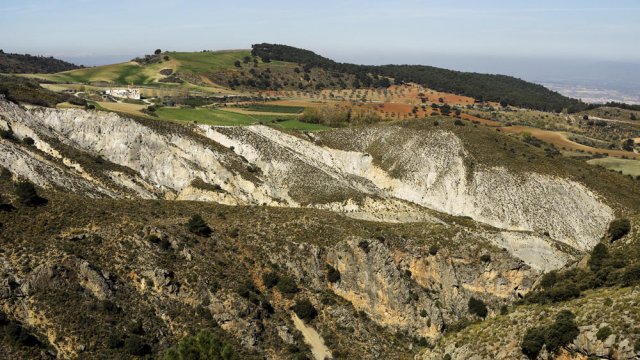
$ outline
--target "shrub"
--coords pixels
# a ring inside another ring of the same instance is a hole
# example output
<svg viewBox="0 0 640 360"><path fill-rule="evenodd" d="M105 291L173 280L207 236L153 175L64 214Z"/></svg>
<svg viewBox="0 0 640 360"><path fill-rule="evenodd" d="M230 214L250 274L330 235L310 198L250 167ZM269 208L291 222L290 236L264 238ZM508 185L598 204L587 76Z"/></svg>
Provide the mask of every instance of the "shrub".
<svg viewBox="0 0 640 360"><path fill-rule="evenodd" d="M189 231L197 235L202 236L209 236L212 232L212 231L207 224L199 214L194 214L189 220L187 224Z"/></svg>
<svg viewBox="0 0 640 360"><path fill-rule="evenodd" d="M279 279L278 275L274 272L267 272L262 275L263 284L268 288L271 288L277 285L279 281Z"/></svg>
<svg viewBox="0 0 640 360"><path fill-rule="evenodd" d="M508 311L508 307L506 305L502 305L500 308L500 315L507 315L509 310Z"/></svg>
<svg viewBox="0 0 640 360"><path fill-rule="evenodd" d="M527 330L521 344L521 349L524 354L530 359L536 359L545 342L545 335L546 329L543 327L535 327L527 329Z"/></svg>
<svg viewBox="0 0 640 360"><path fill-rule="evenodd" d="M556 352L560 348L569 344L579 335L579 330L575 322L575 315L571 312L567 310L563 310L557 315L554 323L547 327L537 327L528 329L522 341L521 346L522 352L531 359L535 359L544 345L546 345L548 351L552 353Z"/></svg>
<svg viewBox="0 0 640 360"><path fill-rule="evenodd" d="M488 254L483 254L480 258L481 261L484 262L490 262L491 260L491 256Z"/></svg>
<svg viewBox="0 0 640 360"><path fill-rule="evenodd" d="M148 241L153 244L158 244L162 241L161 240L157 235L151 235L147 237L147 241Z"/></svg>
<svg viewBox="0 0 640 360"><path fill-rule="evenodd" d="M39 340L20 325L14 322L10 322L6 327L5 332L8 336L11 339L17 343L24 346L35 346L40 344Z"/></svg>
<svg viewBox="0 0 640 360"><path fill-rule="evenodd" d="M615 241L623 237L628 234L631 228L630 221L627 219L616 219L610 223L608 231L609 236L611 237L611 241Z"/></svg>
<svg viewBox="0 0 640 360"><path fill-rule="evenodd" d="M540 283L541 287L547 289L551 287L556 284L557 280L557 273L556 271L552 271L543 275Z"/></svg>
<svg viewBox="0 0 640 360"><path fill-rule="evenodd" d="M465 126L464 122L458 119L457 118L454 122L454 125L459 126Z"/></svg>
<svg viewBox="0 0 640 360"><path fill-rule="evenodd" d="M335 283L341 280L341 275L339 271L330 265L327 265L327 270L328 268L327 275L327 280L331 283Z"/></svg>
<svg viewBox="0 0 640 360"><path fill-rule="evenodd" d="M563 310L558 314L554 323L546 330L545 343L549 352L556 352L560 347L570 344L579 334L579 330L575 322L575 315L571 312L567 310Z"/></svg>
<svg viewBox="0 0 640 360"><path fill-rule="evenodd" d="M429 247L429 254L433 255L434 256L438 253L439 249L439 246L435 244L434 244Z"/></svg>
<svg viewBox="0 0 640 360"><path fill-rule="evenodd" d="M15 140L15 136L12 129L10 128L6 129L0 129L0 138L8 140Z"/></svg>
<svg viewBox="0 0 640 360"><path fill-rule="evenodd" d="M170 249L171 247L171 243L168 239L164 238L160 240L159 246L165 251Z"/></svg>
<svg viewBox="0 0 640 360"><path fill-rule="evenodd" d="M481 300L472 297L469 299L468 306L469 312L478 316L482 318L484 318L488 315L488 310L486 304Z"/></svg>
<svg viewBox="0 0 640 360"><path fill-rule="evenodd" d="M370 250L368 241L364 240L361 240L358 244L358 245L364 252L368 254Z"/></svg>
<svg viewBox="0 0 640 360"><path fill-rule="evenodd" d="M601 341L605 341L611 334L612 336L612 331L610 327L606 326L605 326L601 328L600 328L596 334L596 338Z"/></svg>
<svg viewBox="0 0 640 360"><path fill-rule="evenodd" d="M609 256L607 246L602 243L598 243L593 249L590 257L588 261L589 266L592 271L597 272L602 266L604 262L607 258Z"/></svg>
<svg viewBox="0 0 640 360"><path fill-rule="evenodd" d="M291 297L300 291L296 283L292 278L288 277L281 277L278 282L277 284L277 288L281 293L287 297Z"/></svg>
<svg viewBox="0 0 640 360"><path fill-rule="evenodd" d="M121 348L124 346L124 342L120 336L112 333L107 339L106 344L108 348L113 349Z"/></svg>
<svg viewBox="0 0 640 360"><path fill-rule="evenodd" d="M148 344L144 343L140 337L136 336L132 336L127 338L124 342L124 347L125 351L131 355L138 356L143 356L151 353L151 348Z"/></svg>
<svg viewBox="0 0 640 360"><path fill-rule="evenodd" d="M422 309L420 312L420 316L424 318L425 317L426 317L428 313L427 312L425 309Z"/></svg>
<svg viewBox="0 0 640 360"><path fill-rule="evenodd" d="M166 360L201 359L211 359L228 360L234 358L233 353L233 349L231 345L217 339L213 334L205 330L199 333L195 336L186 337L180 340L176 346L171 348L166 351L163 357Z"/></svg>
<svg viewBox="0 0 640 360"><path fill-rule="evenodd" d="M230 232L229 234L231 236L229 237L236 238L239 236L239 229L237 228L233 228Z"/></svg>
<svg viewBox="0 0 640 360"><path fill-rule="evenodd" d="M18 183L16 187L16 194L22 204L29 206L37 206L46 204L47 200L39 196L35 187L31 182L27 181L23 181Z"/></svg>
<svg viewBox="0 0 640 360"><path fill-rule="evenodd" d="M318 315L317 311L313 305L309 300L305 299L300 301L297 301L293 308L293 310L299 318L307 322L313 320Z"/></svg>
<svg viewBox="0 0 640 360"><path fill-rule="evenodd" d="M33 138L29 137L25 137L23 140L23 143L29 146L33 146L35 144L35 140Z"/></svg>
<svg viewBox="0 0 640 360"><path fill-rule="evenodd" d="M623 286L629 286L637 284L640 284L640 264L637 264L626 268L621 278L622 287Z"/></svg>
<svg viewBox="0 0 640 360"><path fill-rule="evenodd" d="M576 284L572 282L565 282L558 284L552 288L547 291L548 299L554 302L563 301L579 297L580 295L580 291Z"/></svg>

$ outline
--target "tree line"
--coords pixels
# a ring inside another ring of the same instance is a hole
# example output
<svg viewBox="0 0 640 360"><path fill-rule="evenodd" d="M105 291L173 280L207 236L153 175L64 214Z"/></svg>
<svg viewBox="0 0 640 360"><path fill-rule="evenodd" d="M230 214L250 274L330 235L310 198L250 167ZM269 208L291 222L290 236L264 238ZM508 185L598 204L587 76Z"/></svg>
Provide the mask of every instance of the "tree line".
<svg viewBox="0 0 640 360"><path fill-rule="evenodd" d="M511 76L474 73L449 70L432 66L416 65L385 65L377 66L340 63L321 56L311 51L284 45L263 43L252 45L252 55L261 57L263 59L285 61L303 64L305 70L316 67L332 71L337 71L354 75L357 80L353 83L354 87L389 86L388 79L392 78L397 83L403 83L412 82L439 91L452 93L472 97L480 101L491 101L498 102L504 105L510 105L546 111L554 111L559 112L565 110L572 113L585 110L587 105L579 100L570 98L548 89L541 85L531 83Z"/></svg>
<svg viewBox="0 0 640 360"><path fill-rule="evenodd" d="M0 73L54 73L76 69L82 67L71 63L51 57L35 56L28 54L17 54L5 53L0 49Z"/></svg>

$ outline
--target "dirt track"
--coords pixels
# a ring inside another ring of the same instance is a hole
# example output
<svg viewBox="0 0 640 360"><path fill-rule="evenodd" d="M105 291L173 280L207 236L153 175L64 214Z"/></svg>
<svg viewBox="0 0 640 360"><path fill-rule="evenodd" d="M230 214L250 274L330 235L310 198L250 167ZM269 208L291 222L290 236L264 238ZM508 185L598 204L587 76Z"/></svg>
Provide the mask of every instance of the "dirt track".
<svg viewBox="0 0 640 360"><path fill-rule="evenodd" d="M613 150L597 148L584 145L569 140L564 132L544 130L523 126L513 126L509 127L503 127L499 129L506 133L522 133L526 132L541 140L554 145L559 149L564 148L571 150L589 152L595 154L601 154L616 157L620 157L625 156L629 158L640 158L640 154L619 150Z"/></svg>

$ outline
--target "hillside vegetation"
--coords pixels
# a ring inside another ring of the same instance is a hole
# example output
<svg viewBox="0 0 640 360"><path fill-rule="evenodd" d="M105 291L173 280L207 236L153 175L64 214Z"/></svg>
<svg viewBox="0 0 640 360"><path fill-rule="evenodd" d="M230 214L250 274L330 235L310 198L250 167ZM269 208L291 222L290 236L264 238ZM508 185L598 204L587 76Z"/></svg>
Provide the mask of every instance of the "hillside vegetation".
<svg viewBox="0 0 640 360"><path fill-rule="evenodd" d="M14 73L18 74L33 73L54 73L80 68L77 65L51 57L37 56L26 54L17 54L5 53L0 49L0 73Z"/></svg>
<svg viewBox="0 0 640 360"><path fill-rule="evenodd" d="M262 43L253 46L252 54L268 60L277 60L303 64L307 69L318 68L355 75L361 85L366 86L376 85L385 82L379 77L391 77L397 82L413 82L439 91L450 92L475 98L479 100L499 102L505 104L548 111L561 111L567 108L571 113L585 109L586 105L577 100L563 96L542 86L509 76L462 72L421 65L394 65L374 66L339 63L316 54L310 51L283 45Z"/></svg>

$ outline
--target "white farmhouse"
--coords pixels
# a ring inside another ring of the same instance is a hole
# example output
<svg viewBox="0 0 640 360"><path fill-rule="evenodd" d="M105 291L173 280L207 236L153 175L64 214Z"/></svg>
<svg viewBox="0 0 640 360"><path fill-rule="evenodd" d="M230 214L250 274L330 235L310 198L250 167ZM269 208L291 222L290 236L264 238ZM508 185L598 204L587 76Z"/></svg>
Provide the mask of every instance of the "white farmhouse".
<svg viewBox="0 0 640 360"><path fill-rule="evenodd" d="M106 94L109 95L116 97L123 98L131 99L140 100L141 96L141 93L139 88L135 88L130 86L129 87L125 89L121 88L117 89L110 89L106 90Z"/></svg>

